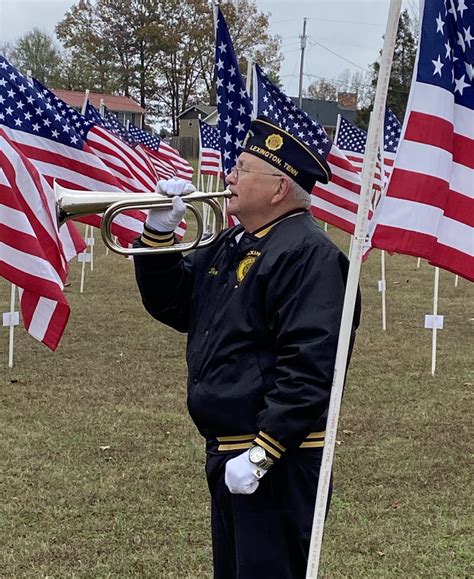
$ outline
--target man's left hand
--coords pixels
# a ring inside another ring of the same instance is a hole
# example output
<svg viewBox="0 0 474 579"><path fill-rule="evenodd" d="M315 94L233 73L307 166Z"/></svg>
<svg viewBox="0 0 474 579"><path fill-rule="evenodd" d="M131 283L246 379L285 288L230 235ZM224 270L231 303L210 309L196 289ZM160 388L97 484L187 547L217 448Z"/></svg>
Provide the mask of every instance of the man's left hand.
<svg viewBox="0 0 474 579"><path fill-rule="evenodd" d="M258 467L249 461L249 449L245 452L230 460L226 463L225 474L225 483L229 490L233 494L251 494L256 491L259 485L259 480L266 474L266 470Z"/></svg>

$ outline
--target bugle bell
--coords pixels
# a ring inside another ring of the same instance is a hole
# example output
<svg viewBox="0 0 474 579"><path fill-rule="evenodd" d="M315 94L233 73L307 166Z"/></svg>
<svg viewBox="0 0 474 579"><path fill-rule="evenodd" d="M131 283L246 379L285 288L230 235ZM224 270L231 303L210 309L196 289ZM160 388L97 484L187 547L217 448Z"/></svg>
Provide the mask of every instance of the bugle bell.
<svg viewBox="0 0 474 579"><path fill-rule="evenodd" d="M54 187L58 223L60 227L67 220L88 215L103 213L101 228L101 235L106 246L116 253L123 255L129 255L178 252L199 248L207 247L215 241L224 228L224 217L223 210L218 200L220 198L228 198L232 195L228 189L221 192L195 192L181 197L186 206L193 214L196 220L197 230L195 238L188 242L182 242L166 247L155 247L125 248L116 243L111 232L112 223L115 217L124 211L162 208L172 208L172 198L156 193L108 192L75 190L62 187L55 182ZM206 203L214 213L215 223L214 230L209 237L203 240L204 228L202 215L196 203Z"/></svg>

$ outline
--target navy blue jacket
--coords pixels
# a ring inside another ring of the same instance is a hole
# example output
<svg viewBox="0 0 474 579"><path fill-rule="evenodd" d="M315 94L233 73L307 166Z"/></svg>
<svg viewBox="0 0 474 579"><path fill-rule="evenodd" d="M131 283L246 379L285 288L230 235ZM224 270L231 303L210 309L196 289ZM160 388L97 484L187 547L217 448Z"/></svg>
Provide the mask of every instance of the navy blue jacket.
<svg viewBox="0 0 474 579"><path fill-rule="evenodd" d="M265 446L276 459L285 452L300 446L312 431L324 431L332 379L349 261L320 228L308 211L290 213L252 235L239 226L225 231L212 246L185 255L135 256L136 277L145 307L153 317L181 332L187 332L188 398L189 412L200 432L209 442L254 439ZM360 318L360 302L358 298L354 319L353 338Z"/></svg>

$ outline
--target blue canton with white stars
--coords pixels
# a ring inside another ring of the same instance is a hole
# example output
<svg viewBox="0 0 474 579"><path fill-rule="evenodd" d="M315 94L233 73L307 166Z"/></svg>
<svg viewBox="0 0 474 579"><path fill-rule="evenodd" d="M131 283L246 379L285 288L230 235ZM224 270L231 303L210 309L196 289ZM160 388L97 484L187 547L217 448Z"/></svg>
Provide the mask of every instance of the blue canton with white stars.
<svg viewBox="0 0 474 579"><path fill-rule="evenodd" d="M127 130L123 124L118 121L117 116L113 112L106 110L105 113L105 119L109 126L107 128L126 143L133 147L137 145L138 143L131 133Z"/></svg>
<svg viewBox="0 0 474 579"><path fill-rule="evenodd" d="M215 66L217 89L218 128L220 135L220 147L224 172L228 174L234 165L242 147L242 142L248 131L251 123L252 104L246 90L244 82L240 73L236 57L227 27L221 11L218 8L216 44L216 59Z"/></svg>
<svg viewBox="0 0 474 579"><path fill-rule="evenodd" d="M0 123L14 130L19 130L32 135L42 137L61 144L80 149L84 147L84 139L88 130L92 126L81 114L58 98L50 91L36 81L31 82L9 63L6 58L0 55Z"/></svg>
<svg viewBox="0 0 474 579"><path fill-rule="evenodd" d="M203 121L200 121L200 126L201 144L202 148L213 149L219 152L219 135L218 130L207 123Z"/></svg>
<svg viewBox="0 0 474 579"><path fill-rule="evenodd" d="M321 125L312 119L303 111L296 106L291 99L282 92L265 77L260 68L256 64L258 93L258 115L263 115L275 124L281 128L302 140L307 146L316 151L325 158L327 157L333 144L329 138Z"/></svg>
<svg viewBox="0 0 474 579"><path fill-rule="evenodd" d="M112 128L110 124L99 112L89 101L86 103L86 107L84 115L87 120L98 126L103 127L109 130Z"/></svg>
<svg viewBox="0 0 474 579"><path fill-rule="evenodd" d="M367 133L363 130L353 125L342 116L337 137L337 146L343 150L361 154L363 155L365 151L367 137ZM395 153L398 147L402 127L400 122L394 113L390 109L386 109L384 123L384 151L387 153Z"/></svg>
<svg viewBox="0 0 474 579"><path fill-rule="evenodd" d="M425 2L417 75L417 81L441 87L453 93L455 102L474 110L474 4L473 0L431 0Z"/></svg>
<svg viewBox="0 0 474 579"><path fill-rule="evenodd" d="M155 151L159 151L160 147L160 138L149 133L141 129L130 123L129 126L129 132L136 141L146 146L150 149Z"/></svg>
<svg viewBox="0 0 474 579"><path fill-rule="evenodd" d="M343 117L341 117L339 129L337 135L337 145L340 149L357 153L363 155L365 152L367 133L363 130L354 126L353 124L348 121Z"/></svg>
<svg viewBox="0 0 474 579"><path fill-rule="evenodd" d="M402 126L398 118L391 110L387 108L385 112L384 127L384 151L387 153L396 153L400 139L401 132Z"/></svg>

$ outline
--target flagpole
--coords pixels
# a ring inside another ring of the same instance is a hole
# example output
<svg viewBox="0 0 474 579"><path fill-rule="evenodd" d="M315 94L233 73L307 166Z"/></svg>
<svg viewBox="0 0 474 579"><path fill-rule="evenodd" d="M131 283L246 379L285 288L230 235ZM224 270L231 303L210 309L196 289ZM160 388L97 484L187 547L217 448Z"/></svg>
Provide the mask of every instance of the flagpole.
<svg viewBox="0 0 474 579"><path fill-rule="evenodd" d="M86 89L85 91L85 95L83 103L81 109L81 114L84 115L85 115L88 101L89 99L89 93L90 93L89 89Z"/></svg>
<svg viewBox="0 0 474 579"><path fill-rule="evenodd" d="M379 290L382 295L382 327L385 332L386 330L386 289L385 266L385 251L381 249L381 279L379 283Z"/></svg>
<svg viewBox="0 0 474 579"><path fill-rule="evenodd" d="M79 254L83 256L82 263L81 274L80 289L80 293L82 294L84 290L85 271L85 267L86 259L84 258L84 254L87 254L87 241L89 233L89 225L86 225L85 237L86 241L86 248L82 254Z"/></svg>
<svg viewBox="0 0 474 579"><path fill-rule="evenodd" d="M385 128L385 122L384 125L384 130L380 134L379 150L380 158L380 190L379 195L375 194L373 206L376 207L382 198L386 183L385 182L385 171L384 167L385 157L384 151L385 135L384 136ZM386 331L386 288L385 265L385 251L381 249L381 279L379 283L379 291L381 292L382 302L382 327L383 331Z"/></svg>
<svg viewBox="0 0 474 579"><path fill-rule="evenodd" d="M94 246L95 242L94 233L94 229L91 225L90 232L90 236L87 240L87 244L90 248L90 253L91 257L90 262L90 271L93 272L94 268Z"/></svg>
<svg viewBox="0 0 474 579"><path fill-rule="evenodd" d="M306 579L317 579L327 503L341 402L353 321L354 311L358 288L364 241L366 233L371 197L371 192L375 169L380 132L383 126L386 100L398 24L402 0L391 0L385 35L374 105L367 137L366 152L362 173L362 185L355 229L355 240L350 262L342 315L326 429L326 434L315 507Z"/></svg>
<svg viewBox="0 0 474 579"><path fill-rule="evenodd" d="M334 138L334 142L337 146L337 140L339 135L341 120L341 116L340 112L337 116L336 126ZM324 231L327 232L328 228L328 223L324 221Z"/></svg>
<svg viewBox="0 0 474 579"><path fill-rule="evenodd" d="M249 96L251 94L252 78L253 65L253 61L252 58L246 58L247 62L246 83L246 90Z"/></svg>
<svg viewBox="0 0 474 579"><path fill-rule="evenodd" d="M435 267L434 293L433 302L433 313L432 320L433 318L432 339L432 351L431 374L434 376L436 368L436 360L437 338L437 326L439 293L439 276L440 274L439 267Z"/></svg>
<svg viewBox="0 0 474 579"><path fill-rule="evenodd" d="M16 289L16 285L12 283L11 286L10 312L9 327L9 346L8 367L11 368L13 367L13 362L14 340L14 321L15 305Z"/></svg>

